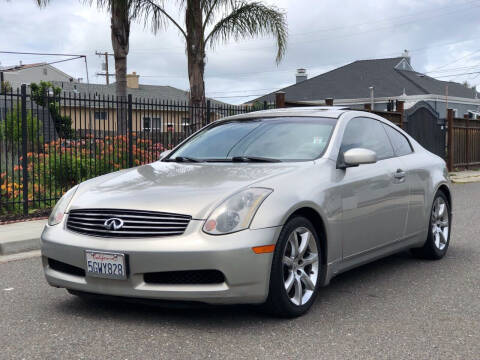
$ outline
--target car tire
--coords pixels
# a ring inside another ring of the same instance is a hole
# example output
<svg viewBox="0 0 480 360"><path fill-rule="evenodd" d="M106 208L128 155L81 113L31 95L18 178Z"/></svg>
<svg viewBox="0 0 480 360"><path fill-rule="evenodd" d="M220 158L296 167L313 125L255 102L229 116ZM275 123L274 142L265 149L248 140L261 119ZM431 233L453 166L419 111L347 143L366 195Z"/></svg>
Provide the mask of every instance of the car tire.
<svg viewBox="0 0 480 360"><path fill-rule="evenodd" d="M451 208L447 197L442 191L438 191L434 198L430 213L428 236L426 241L423 247L411 249L411 253L416 257L425 259L438 260L444 257L447 252L450 243L451 225L451 221L452 217L451 212Z"/></svg>
<svg viewBox="0 0 480 360"><path fill-rule="evenodd" d="M314 302L317 295L320 281L321 261L321 249L319 237L312 223L304 217L298 216L289 220L284 226L279 236L274 252L270 277L269 294L263 309L273 315L288 318L298 317L306 313ZM296 241L299 246L294 246Z"/></svg>

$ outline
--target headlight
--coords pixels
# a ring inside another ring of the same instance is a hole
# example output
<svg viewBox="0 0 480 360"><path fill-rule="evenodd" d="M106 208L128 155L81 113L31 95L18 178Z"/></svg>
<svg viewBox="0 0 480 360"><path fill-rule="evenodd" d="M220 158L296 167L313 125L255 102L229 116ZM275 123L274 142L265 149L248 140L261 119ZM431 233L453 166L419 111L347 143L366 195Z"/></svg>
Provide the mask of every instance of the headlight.
<svg viewBox="0 0 480 360"><path fill-rule="evenodd" d="M233 195L227 199L212 212L205 223L203 228L204 232L214 235L226 234L235 232L246 229L248 228L256 212L266 197L272 193L273 189L261 188L250 188Z"/></svg>
<svg viewBox="0 0 480 360"><path fill-rule="evenodd" d="M78 187L78 185L77 185L65 193L56 204L51 213L48 220L48 225L52 226L55 225L59 224L62 220L64 216L64 214L70 202Z"/></svg>

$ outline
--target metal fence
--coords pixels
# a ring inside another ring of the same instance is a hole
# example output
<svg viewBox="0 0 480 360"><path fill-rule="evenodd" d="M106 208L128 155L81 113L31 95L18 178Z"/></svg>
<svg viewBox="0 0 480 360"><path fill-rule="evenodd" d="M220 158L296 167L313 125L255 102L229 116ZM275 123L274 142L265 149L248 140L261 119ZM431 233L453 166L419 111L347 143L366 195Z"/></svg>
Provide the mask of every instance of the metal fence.
<svg viewBox="0 0 480 360"><path fill-rule="evenodd" d="M254 111L259 108L229 105L209 100L201 106L191 106L186 102L133 98L130 94L127 99L91 94L62 94L58 96L47 94L40 96L24 86L18 90L0 94L0 214L22 213L26 214L41 209L51 208L64 192L76 184L90 178L118 170L151 162L158 159L162 151L172 148L203 126L221 117Z"/></svg>

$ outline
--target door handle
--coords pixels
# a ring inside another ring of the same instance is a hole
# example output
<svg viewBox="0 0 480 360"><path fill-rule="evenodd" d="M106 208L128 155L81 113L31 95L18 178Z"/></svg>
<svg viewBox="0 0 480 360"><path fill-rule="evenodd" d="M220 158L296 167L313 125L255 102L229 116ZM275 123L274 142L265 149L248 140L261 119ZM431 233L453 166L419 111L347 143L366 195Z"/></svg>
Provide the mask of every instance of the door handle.
<svg viewBox="0 0 480 360"><path fill-rule="evenodd" d="M394 175L395 178L398 179L403 179L405 177L406 173L401 169L397 169L397 170Z"/></svg>

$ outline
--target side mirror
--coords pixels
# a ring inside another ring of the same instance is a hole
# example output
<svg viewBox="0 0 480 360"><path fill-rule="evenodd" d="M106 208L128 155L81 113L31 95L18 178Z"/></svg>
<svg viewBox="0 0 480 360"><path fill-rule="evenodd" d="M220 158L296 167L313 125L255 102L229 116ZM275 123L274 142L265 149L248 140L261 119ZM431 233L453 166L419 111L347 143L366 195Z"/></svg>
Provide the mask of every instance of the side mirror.
<svg viewBox="0 0 480 360"><path fill-rule="evenodd" d="M339 168L343 168L352 167L358 166L362 164L369 164L377 162L377 157L375 152L371 150L362 148L355 148L348 150L343 153L343 166L339 166Z"/></svg>
<svg viewBox="0 0 480 360"><path fill-rule="evenodd" d="M163 151L160 155L159 161L160 160L161 160L165 158L167 156L173 151L171 150L167 150Z"/></svg>

